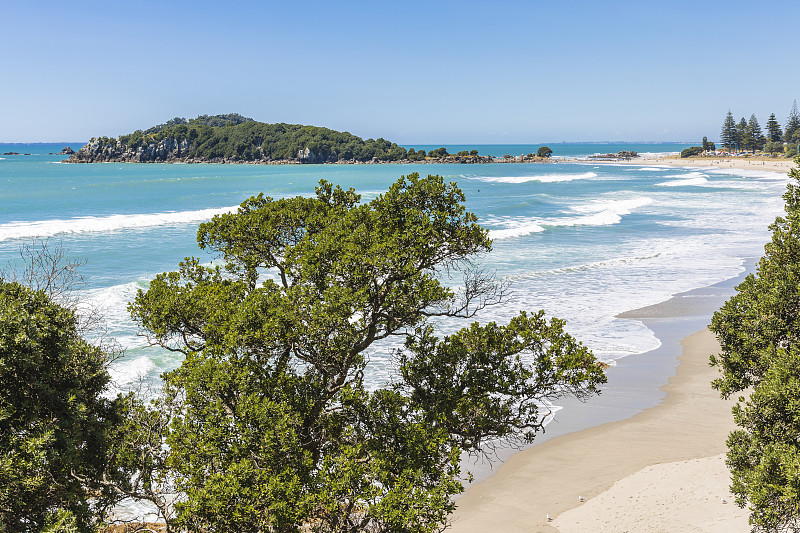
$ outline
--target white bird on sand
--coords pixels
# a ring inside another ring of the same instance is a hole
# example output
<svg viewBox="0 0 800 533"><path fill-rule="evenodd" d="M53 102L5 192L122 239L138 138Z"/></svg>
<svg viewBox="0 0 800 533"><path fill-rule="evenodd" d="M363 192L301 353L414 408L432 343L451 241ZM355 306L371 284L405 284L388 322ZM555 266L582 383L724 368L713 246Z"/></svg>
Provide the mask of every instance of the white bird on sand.
<svg viewBox="0 0 800 533"><path fill-rule="evenodd" d="M585 500L585 498L581 496L578 496L578 500L581 502L584 502Z"/></svg>
<svg viewBox="0 0 800 533"><path fill-rule="evenodd" d="M546 516L546 518L548 522L552 521L552 519L548 513Z"/></svg>
<svg viewBox="0 0 800 533"><path fill-rule="evenodd" d="M723 504L727 504L727 503L726 499L722 498L721 499L721 503Z"/></svg>

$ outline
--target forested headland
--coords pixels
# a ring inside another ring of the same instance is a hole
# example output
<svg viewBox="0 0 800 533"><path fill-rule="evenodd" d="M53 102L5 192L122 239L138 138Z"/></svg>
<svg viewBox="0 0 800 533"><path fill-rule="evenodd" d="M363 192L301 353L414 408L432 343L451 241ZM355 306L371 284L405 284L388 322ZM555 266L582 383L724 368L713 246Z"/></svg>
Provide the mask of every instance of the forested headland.
<svg viewBox="0 0 800 533"><path fill-rule="evenodd" d="M464 163L477 162L490 162L491 158L478 155L477 150L449 154L444 147L427 153L423 150L408 149L382 138L365 140L348 132L341 132L322 127L282 123L270 124L256 121L238 114L202 115L190 120L177 117L159 125L115 138L95 137L67 160L72 163L109 162L192 162L281 164L292 163L359 163L444 161Z"/></svg>

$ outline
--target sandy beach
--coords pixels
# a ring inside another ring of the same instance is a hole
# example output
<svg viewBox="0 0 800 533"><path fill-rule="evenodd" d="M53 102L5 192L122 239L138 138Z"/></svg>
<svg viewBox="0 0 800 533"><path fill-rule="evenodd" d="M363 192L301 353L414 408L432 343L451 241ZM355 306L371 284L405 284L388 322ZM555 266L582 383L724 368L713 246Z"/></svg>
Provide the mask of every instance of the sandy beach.
<svg viewBox="0 0 800 533"><path fill-rule="evenodd" d="M741 157L715 158L681 158L677 156L658 157L650 156L643 156L623 164L640 164L666 166L699 168L706 167L722 169L757 170L785 174L795 166L793 161L788 159L779 159L756 157L749 158ZM608 164L620 164L619 162L599 161L592 160L593 163Z"/></svg>
<svg viewBox="0 0 800 533"><path fill-rule="evenodd" d="M560 436L513 455L489 478L472 486L459 501L451 531L462 533L494 531L513 532L553 532L572 533L591 531L618 532L622 531L641 532L681 531L726 532L748 531L747 512L734 504L728 488L728 474L724 464L725 439L733 427L730 411L732 403L720 400L709 384L717 372L708 366L708 357L718 349L715 337L706 329L684 338L677 372L662 389L666 394L664 401L627 419ZM674 315L674 304L666 303L625 314L629 318Z"/></svg>

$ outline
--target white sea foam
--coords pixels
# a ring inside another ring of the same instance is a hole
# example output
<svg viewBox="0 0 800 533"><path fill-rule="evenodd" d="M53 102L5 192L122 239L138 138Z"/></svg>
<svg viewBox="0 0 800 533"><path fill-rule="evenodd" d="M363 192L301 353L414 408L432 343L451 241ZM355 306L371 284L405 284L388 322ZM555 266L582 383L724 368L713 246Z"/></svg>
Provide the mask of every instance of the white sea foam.
<svg viewBox="0 0 800 533"><path fill-rule="evenodd" d="M144 380L155 367L154 362L146 355L140 355L127 359L123 359L115 362L108 368L112 381L112 392L115 396L116 393L128 390L140 380Z"/></svg>
<svg viewBox="0 0 800 533"><path fill-rule="evenodd" d="M701 186L708 185L708 180L704 177L693 177L695 178L678 179L671 181L659 183L656 185L661 186L671 187L686 186Z"/></svg>
<svg viewBox="0 0 800 533"><path fill-rule="evenodd" d="M120 230L170 225L180 225L207 220L216 215L235 211L239 206L188 211L145 214L138 214L99 216L89 216L66 219L41 220L24 222L18 221L0 224L0 241L25 238L37 238L50 237L61 234L87 233L94 232L110 232Z"/></svg>
<svg viewBox="0 0 800 533"><path fill-rule="evenodd" d="M667 178L683 179L702 178L707 178L708 176L702 172L696 171L686 173L682 174L675 174L664 176Z"/></svg>
<svg viewBox="0 0 800 533"><path fill-rule="evenodd" d="M585 205L572 206L571 211L579 213L587 213L583 216L575 218L560 219L553 225L564 226L591 225L612 225L621 222L622 216L630 214L636 209L653 203L652 198L646 197L635 197L637 198L609 200L597 200Z"/></svg>
<svg viewBox="0 0 800 533"><path fill-rule="evenodd" d="M714 168L712 169L704 169L704 171L710 174L721 174L768 180L784 181L788 181L788 177L787 174L776 172L759 170Z"/></svg>
<svg viewBox="0 0 800 533"><path fill-rule="evenodd" d="M669 167L661 167L653 166L651 167L638 167L626 169L626 171L636 172L640 171L655 172L660 172L668 170Z"/></svg>
<svg viewBox="0 0 800 533"><path fill-rule="evenodd" d="M100 316L105 326L104 334L113 337L114 343L125 350L146 345L142 338L136 335L136 331L132 324L127 308L128 304L134 300L137 292L141 288L145 288L146 284L138 282L131 282L103 288L92 289L81 291L78 295L79 307L82 311L95 313Z"/></svg>
<svg viewBox="0 0 800 533"><path fill-rule="evenodd" d="M637 197L639 198L608 200L597 200L589 204L573 206L569 210L584 215L577 217L554 217L550 218L528 217L508 217L498 218L490 217L483 221L491 225L503 225L508 227L490 230L489 235L491 239L500 240L513 238L546 231L547 228L582 226L603 226L621 223L622 216L630 214L633 210L654 202L650 197Z"/></svg>
<svg viewBox="0 0 800 533"><path fill-rule="evenodd" d="M501 240L504 239L522 236L545 231L545 228L538 224L531 222L532 223L522 224L518 226L506 229L494 230L489 230L489 237L494 240L497 239Z"/></svg>
<svg viewBox="0 0 800 533"><path fill-rule="evenodd" d="M509 183L516 184L534 181L545 183L564 182L569 181L590 179L599 176L593 172L586 172L579 174L571 174L565 173L525 176L486 177L477 178L483 181L490 182Z"/></svg>

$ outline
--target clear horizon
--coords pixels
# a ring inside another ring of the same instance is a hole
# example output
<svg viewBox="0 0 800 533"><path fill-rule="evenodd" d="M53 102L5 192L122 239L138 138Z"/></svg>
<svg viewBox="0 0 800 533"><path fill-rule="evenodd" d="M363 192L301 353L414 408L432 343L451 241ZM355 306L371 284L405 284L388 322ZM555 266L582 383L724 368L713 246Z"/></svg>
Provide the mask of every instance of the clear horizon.
<svg viewBox="0 0 800 533"><path fill-rule="evenodd" d="M50 142L125 134L179 117L236 112L260 121L322 126L368 138L381 137L404 144L504 144L607 142L611 139L649 139L612 142L680 142L673 139L716 139L729 108L737 119L755 114L762 126L772 112L783 126L793 101L800 98L800 76L790 63L800 4L781 0L757 11L744 1L696 3L684 0L655 4L617 0L603 3L584 1L556 4L504 0L500 2L407 2L401 5L355 1L333 4L313 0L291 5L269 2L137 2L134 7L93 0L70 6L46 0L5 5L0 43L9 52L3 63L4 84L0 84L0 142Z"/></svg>

